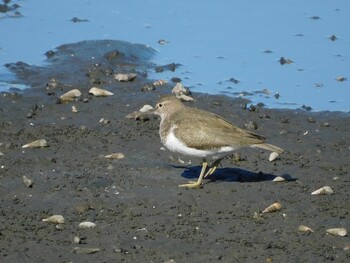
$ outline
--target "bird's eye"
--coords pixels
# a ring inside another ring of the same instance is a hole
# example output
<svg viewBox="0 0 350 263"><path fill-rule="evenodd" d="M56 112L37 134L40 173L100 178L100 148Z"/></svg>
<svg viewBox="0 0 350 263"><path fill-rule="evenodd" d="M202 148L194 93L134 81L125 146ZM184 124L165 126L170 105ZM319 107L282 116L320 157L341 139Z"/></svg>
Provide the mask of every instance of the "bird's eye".
<svg viewBox="0 0 350 263"><path fill-rule="evenodd" d="M158 106L160 108L164 105L161 103L159 103Z"/></svg>

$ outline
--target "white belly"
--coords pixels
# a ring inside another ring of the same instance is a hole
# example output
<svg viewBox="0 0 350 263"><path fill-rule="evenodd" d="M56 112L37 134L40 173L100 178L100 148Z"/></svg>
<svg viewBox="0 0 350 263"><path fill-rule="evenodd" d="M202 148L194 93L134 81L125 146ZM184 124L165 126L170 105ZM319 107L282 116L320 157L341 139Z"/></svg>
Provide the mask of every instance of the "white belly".
<svg viewBox="0 0 350 263"><path fill-rule="evenodd" d="M179 153L184 155L202 158L211 158L215 160L222 158L238 149L239 148L228 146L222 147L217 149L209 150L201 150L193 148L187 147L183 142L176 138L174 133L173 131L175 127L172 127L169 134L163 142L164 144L170 151Z"/></svg>

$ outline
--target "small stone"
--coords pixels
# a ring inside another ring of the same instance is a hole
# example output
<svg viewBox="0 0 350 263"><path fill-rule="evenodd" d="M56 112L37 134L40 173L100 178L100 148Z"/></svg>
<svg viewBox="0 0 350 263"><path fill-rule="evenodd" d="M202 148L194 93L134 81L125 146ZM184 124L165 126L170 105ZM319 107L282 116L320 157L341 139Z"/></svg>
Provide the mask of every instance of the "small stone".
<svg viewBox="0 0 350 263"><path fill-rule="evenodd" d="M336 78L336 81L342 82L348 79L342 76L340 76Z"/></svg>
<svg viewBox="0 0 350 263"><path fill-rule="evenodd" d="M294 61L291 61L293 60L287 58L287 59L283 57L281 57L279 61L281 65L290 64L294 63Z"/></svg>

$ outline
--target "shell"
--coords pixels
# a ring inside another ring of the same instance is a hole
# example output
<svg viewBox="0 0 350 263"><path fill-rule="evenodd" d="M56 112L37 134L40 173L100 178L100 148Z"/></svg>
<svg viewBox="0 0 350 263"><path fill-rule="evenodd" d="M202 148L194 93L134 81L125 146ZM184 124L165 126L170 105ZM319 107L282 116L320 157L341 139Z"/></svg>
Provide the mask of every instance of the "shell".
<svg viewBox="0 0 350 263"><path fill-rule="evenodd" d="M310 228L304 225L300 225L298 228L298 229L300 232L311 233L309 232L313 233L314 231Z"/></svg>
<svg viewBox="0 0 350 263"><path fill-rule="evenodd" d="M95 228L96 226L96 224L92 222L84 221L86 222L82 222L77 226L80 226L78 227L82 229L87 228Z"/></svg>
<svg viewBox="0 0 350 263"><path fill-rule="evenodd" d="M30 179L25 176L23 176L23 181L26 186L30 188L32 188L34 184L33 180Z"/></svg>
<svg viewBox="0 0 350 263"><path fill-rule="evenodd" d="M269 161L271 162L276 160L279 156L280 155L276 152L272 152L269 157Z"/></svg>
<svg viewBox="0 0 350 263"><path fill-rule="evenodd" d="M78 112L77 108L73 105L72 107L72 111L73 113L77 113Z"/></svg>
<svg viewBox="0 0 350 263"><path fill-rule="evenodd" d="M187 95L183 94L180 94L175 96L182 101L188 102L189 101L193 101L195 100L191 97Z"/></svg>
<svg viewBox="0 0 350 263"><path fill-rule="evenodd" d="M137 74L133 73L121 74L120 72L119 74L115 74L114 77L117 80L121 82L125 82L132 81L136 78Z"/></svg>
<svg viewBox="0 0 350 263"><path fill-rule="evenodd" d="M333 194L334 192L330 186L325 186L316 190L311 193L313 195L320 195Z"/></svg>
<svg viewBox="0 0 350 263"><path fill-rule="evenodd" d="M277 202L273 204L268 207L264 210L263 209L262 213L266 213L273 212L281 210L282 206L280 203Z"/></svg>
<svg viewBox="0 0 350 263"><path fill-rule="evenodd" d="M151 105L147 105L147 104L143 106L139 111L143 113L147 112L154 109L153 108Z"/></svg>
<svg viewBox="0 0 350 263"><path fill-rule="evenodd" d="M285 178L281 176L278 176L274 178L273 181L274 182L282 182L286 181L286 178Z"/></svg>
<svg viewBox="0 0 350 263"><path fill-rule="evenodd" d="M113 154L106 155L105 158L110 159L123 159L125 157L123 153L111 153Z"/></svg>
<svg viewBox="0 0 350 263"><path fill-rule="evenodd" d="M59 101L62 102L68 102L72 101L76 98L81 96L82 95L80 91L78 89L74 89L72 90L71 90L65 93L59 97Z"/></svg>
<svg viewBox="0 0 350 263"><path fill-rule="evenodd" d="M178 82L172 90L172 93L176 95L180 95L182 94L189 95L190 93L189 89L185 88L182 83L179 82L179 84Z"/></svg>
<svg viewBox="0 0 350 263"><path fill-rule="evenodd" d="M154 87L155 86L160 86L164 85L168 83L166 80L158 80L156 81L155 81L152 83Z"/></svg>
<svg viewBox="0 0 350 263"><path fill-rule="evenodd" d="M78 236L74 236L73 241L74 244L79 244L81 241L80 237Z"/></svg>
<svg viewBox="0 0 350 263"><path fill-rule="evenodd" d="M154 85L153 84L151 85L148 84L144 86L141 90L142 92L146 92L151 91L156 89Z"/></svg>
<svg viewBox="0 0 350 263"><path fill-rule="evenodd" d="M93 254L98 252L102 249L97 248L93 248L79 247L75 247L72 252L76 254Z"/></svg>
<svg viewBox="0 0 350 263"><path fill-rule="evenodd" d="M64 222L64 217L61 215L55 215L51 216L42 220L44 222L52 223L57 224L63 224Z"/></svg>
<svg viewBox="0 0 350 263"><path fill-rule="evenodd" d="M327 233L332 235L339 236L343 237L347 235L347 230L344 228L334 228L330 229L327 229L326 231Z"/></svg>
<svg viewBox="0 0 350 263"><path fill-rule="evenodd" d="M112 92L102 89L94 87L93 87L89 90L89 94L91 94L97 97L111 96L114 95Z"/></svg>
<svg viewBox="0 0 350 263"><path fill-rule="evenodd" d="M22 148L37 148L48 147L48 144L46 140L44 139L38 139L40 140L36 140L27 144L23 145Z"/></svg>

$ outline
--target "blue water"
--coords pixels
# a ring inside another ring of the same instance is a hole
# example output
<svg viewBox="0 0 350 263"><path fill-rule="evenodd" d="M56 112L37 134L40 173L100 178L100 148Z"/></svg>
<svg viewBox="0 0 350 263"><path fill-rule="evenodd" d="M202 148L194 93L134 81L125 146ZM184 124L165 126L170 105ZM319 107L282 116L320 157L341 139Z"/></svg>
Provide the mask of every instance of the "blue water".
<svg viewBox="0 0 350 263"><path fill-rule="evenodd" d="M27 1L11 1L22 6L17 10L24 16L13 18L11 14L0 14L0 65L10 62L23 61L29 64L42 65L45 59L44 52L66 43L74 43L82 40L105 39L113 39L145 44L155 48L158 52L153 59L157 64L178 63L183 65L174 72L155 73L150 76L159 79L169 79L175 76L182 78L185 86L189 86L191 90L216 94L225 94L236 97L248 92L247 98L256 103L261 102L272 108L298 108L304 105L311 106L314 110L349 111L350 85L350 17L350 1L346 0L290 0L251 1L239 0L204 1L196 0L188 1L152 0L144 1L132 0L124 1L106 0L102 1L82 0L59 1L49 0L41 1L37 0ZM13 86L7 82L13 77L4 67L0 67L0 90L5 90ZM278 62L282 56L295 62L283 65ZM74 23L70 20L74 17L89 21ZM337 81L336 77L344 77L349 79L344 81ZM164 46L157 42L162 39L168 41ZM232 78L239 80L237 84L228 80ZM328 38L333 35L337 37L334 42ZM275 96L277 92L280 96L277 100Z"/></svg>

